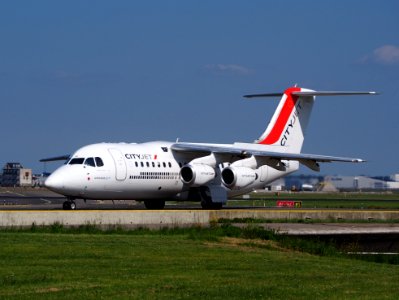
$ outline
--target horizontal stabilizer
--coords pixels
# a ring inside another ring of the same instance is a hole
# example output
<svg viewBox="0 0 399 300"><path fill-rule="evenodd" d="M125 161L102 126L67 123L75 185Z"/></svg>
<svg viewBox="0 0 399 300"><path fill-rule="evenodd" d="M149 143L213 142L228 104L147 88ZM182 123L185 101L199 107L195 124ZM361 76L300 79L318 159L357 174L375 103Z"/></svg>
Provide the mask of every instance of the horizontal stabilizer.
<svg viewBox="0 0 399 300"><path fill-rule="evenodd" d="M297 92L292 92L293 95L304 96L330 96L349 95L377 95L378 93L374 91L299 91Z"/></svg>
<svg viewBox="0 0 399 300"><path fill-rule="evenodd" d="M290 93L293 95L298 96L325 96L356 95L377 95L380 93L373 91L295 91ZM243 97L247 98L251 98L272 97L280 97L284 94L282 93L267 93L263 94L254 94L244 95Z"/></svg>
<svg viewBox="0 0 399 300"><path fill-rule="evenodd" d="M249 98L266 97L280 97L284 94L282 93L266 93L264 94L253 94L245 95L242 97Z"/></svg>

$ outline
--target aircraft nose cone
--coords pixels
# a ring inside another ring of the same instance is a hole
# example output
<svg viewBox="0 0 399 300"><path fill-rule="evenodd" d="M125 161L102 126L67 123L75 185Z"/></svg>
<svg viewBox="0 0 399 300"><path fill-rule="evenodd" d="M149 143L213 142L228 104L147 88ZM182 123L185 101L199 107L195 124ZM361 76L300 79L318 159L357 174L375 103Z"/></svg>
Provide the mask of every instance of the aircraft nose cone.
<svg viewBox="0 0 399 300"><path fill-rule="evenodd" d="M44 185L49 189L55 191L61 190L63 187L63 181L61 177L56 174L52 174L54 175L50 175L45 181Z"/></svg>

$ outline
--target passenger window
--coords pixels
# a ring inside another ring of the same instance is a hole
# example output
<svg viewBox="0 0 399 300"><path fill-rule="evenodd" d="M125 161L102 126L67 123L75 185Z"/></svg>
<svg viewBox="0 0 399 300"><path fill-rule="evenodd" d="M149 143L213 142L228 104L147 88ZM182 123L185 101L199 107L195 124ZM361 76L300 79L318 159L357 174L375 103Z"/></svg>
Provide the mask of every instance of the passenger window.
<svg viewBox="0 0 399 300"><path fill-rule="evenodd" d="M143 166L144 168L144 163L142 162L140 162L142 168Z"/></svg>
<svg viewBox="0 0 399 300"><path fill-rule="evenodd" d="M150 166L149 162L146 162L146 166L149 167Z"/></svg>
<svg viewBox="0 0 399 300"><path fill-rule="evenodd" d="M79 164L83 164L84 160L84 158L75 158L71 159L69 163L70 165Z"/></svg>
<svg viewBox="0 0 399 300"><path fill-rule="evenodd" d="M168 165L170 169L172 166L171 162L168 162Z"/></svg>
<svg viewBox="0 0 399 300"><path fill-rule="evenodd" d="M152 162L152 167L155 167L155 162Z"/></svg>
<svg viewBox="0 0 399 300"><path fill-rule="evenodd" d="M87 158L84 163L84 164L88 166L95 167L95 165L94 158L90 157L91 158Z"/></svg>
<svg viewBox="0 0 399 300"><path fill-rule="evenodd" d="M99 157L95 157L95 160L97 167L101 167L105 165L104 164L101 158Z"/></svg>
<svg viewBox="0 0 399 300"><path fill-rule="evenodd" d="M135 165L137 168L138 166L138 162L136 160Z"/></svg>
<svg viewBox="0 0 399 300"><path fill-rule="evenodd" d="M163 167L166 168L166 164L167 163L163 162Z"/></svg>

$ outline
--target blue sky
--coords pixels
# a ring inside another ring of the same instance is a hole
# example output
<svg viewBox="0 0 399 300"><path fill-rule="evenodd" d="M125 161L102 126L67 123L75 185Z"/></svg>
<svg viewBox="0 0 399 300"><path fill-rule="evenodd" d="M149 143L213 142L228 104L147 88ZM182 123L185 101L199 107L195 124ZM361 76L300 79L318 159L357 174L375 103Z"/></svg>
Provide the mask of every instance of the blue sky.
<svg viewBox="0 0 399 300"><path fill-rule="evenodd" d="M399 172L398 154L399 150L399 1L6 1L0 4L0 100L2 104L0 162L17 161L37 172L43 171L43 164L38 162L40 158L71 153L83 145L99 142L141 142L156 140L229 143L236 141L251 142L263 132L279 100L246 101L241 96L250 93L279 92L294 84L318 90L377 90L383 94L375 97L341 97L317 98L303 148L305 153L359 157L369 160L367 164L323 164L321 174L384 175ZM53 170L58 164L47 164L47 170ZM303 167L300 172L310 173Z"/></svg>

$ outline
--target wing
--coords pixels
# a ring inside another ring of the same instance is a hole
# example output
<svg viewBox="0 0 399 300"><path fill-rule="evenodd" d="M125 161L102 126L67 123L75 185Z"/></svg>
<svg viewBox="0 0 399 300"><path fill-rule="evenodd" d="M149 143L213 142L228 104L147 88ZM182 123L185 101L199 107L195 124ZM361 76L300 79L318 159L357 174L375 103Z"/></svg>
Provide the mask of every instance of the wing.
<svg viewBox="0 0 399 300"><path fill-rule="evenodd" d="M218 154L235 155L241 157L247 157L254 156L262 158L269 158L279 160L292 160L297 161L315 171L319 171L320 170L318 162L349 162L356 163L365 162L365 160L358 158L353 158L329 156L324 155L287 153L267 151L263 151L258 149L252 149L249 147L238 147L234 145L218 145L206 144L184 143L176 143L171 146L172 151L183 152L196 153L200 156L208 155L212 153Z"/></svg>
<svg viewBox="0 0 399 300"><path fill-rule="evenodd" d="M64 161L69 159L70 157L70 155L64 155L55 157L41 159L38 161L43 162L60 161L62 160Z"/></svg>

